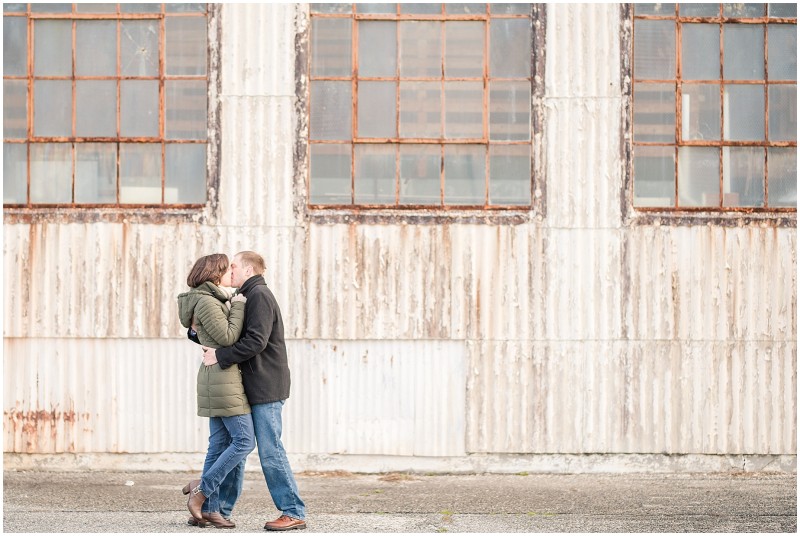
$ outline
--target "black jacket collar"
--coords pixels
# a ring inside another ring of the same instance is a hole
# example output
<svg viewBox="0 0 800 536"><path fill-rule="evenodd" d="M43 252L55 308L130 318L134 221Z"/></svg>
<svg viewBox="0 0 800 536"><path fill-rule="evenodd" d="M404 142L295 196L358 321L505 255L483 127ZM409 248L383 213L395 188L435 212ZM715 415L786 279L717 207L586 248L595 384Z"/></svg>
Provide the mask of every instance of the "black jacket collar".
<svg viewBox="0 0 800 536"><path fill-rule="evenodd" d="M263 285L266 286L266 283L262 275L253 275L238 289L238 293L244 294L246 297L248 292L257 286Z"/></svg>

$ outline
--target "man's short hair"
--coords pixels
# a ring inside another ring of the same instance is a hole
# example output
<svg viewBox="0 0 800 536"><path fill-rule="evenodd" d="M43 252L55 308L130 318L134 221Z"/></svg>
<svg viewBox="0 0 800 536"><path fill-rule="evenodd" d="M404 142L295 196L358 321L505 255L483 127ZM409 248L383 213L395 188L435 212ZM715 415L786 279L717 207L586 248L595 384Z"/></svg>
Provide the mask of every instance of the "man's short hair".
<svg viewBox="0 0 800 536"><path fill-rule="evenodd" d="M262 256L252 251L243 251L236 254L239 258L242 264L252 267L255 275L262 275L265 270L265 262Z"/></svg>

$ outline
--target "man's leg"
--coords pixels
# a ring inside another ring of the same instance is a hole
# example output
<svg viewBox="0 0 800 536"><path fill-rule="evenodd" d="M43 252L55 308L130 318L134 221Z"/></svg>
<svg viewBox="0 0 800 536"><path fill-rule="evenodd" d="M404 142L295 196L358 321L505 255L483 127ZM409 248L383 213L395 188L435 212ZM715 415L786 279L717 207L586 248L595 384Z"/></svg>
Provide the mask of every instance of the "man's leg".
<svg viewBox="0 0 800 536"><path fill-rule="evenodd" d="M281 414L284 401L252 405L251 407L259 457L266 482L275 506L285 515L300 520L305 520L305 505L299 495L297 485L281 440L282 424Z"/></svg>
<svg viewBox="0 0 800 536"><path fill-rule="evenodd" d="M222 516L227 519L231 519L232 511L243 489L244 475L246 459L240 462L225 478L219 488L219 511Z"/></svg>

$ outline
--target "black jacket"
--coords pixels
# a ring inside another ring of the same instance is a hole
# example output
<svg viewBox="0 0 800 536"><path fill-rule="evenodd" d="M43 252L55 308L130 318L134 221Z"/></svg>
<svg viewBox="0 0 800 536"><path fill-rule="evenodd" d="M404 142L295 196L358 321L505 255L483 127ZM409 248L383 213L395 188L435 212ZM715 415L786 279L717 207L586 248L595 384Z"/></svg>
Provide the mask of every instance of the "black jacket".
<svg viewBox="0 0 800 536"><path fill-rule="evenodd" d="M275 298L261 275L255 275L248 279L238 291L247 298L245 305L245 322L243 331L239 340L231 346L217 349L216 354L219 364L223 369L239 363L245 392L250 405L272 402L287 399L290 392L290 374L284 337L284 330L280 310Z"/></svg>

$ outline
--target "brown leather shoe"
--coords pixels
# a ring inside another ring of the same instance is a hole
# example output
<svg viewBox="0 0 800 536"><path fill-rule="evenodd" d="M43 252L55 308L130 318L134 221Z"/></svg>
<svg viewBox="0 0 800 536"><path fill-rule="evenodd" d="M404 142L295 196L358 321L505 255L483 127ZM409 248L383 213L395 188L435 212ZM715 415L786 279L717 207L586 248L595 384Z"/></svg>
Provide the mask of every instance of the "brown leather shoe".
<svg viewBox="0 0 800 536"><path fill-rule="evenodd" d="M298 529L306 529L306 525L305 521L293 518L282 514L279 518L271 522L267 522L264 527L265 530L272 531L282 531Z"/></svg>
<svg viewBox="0 0 800 536"><path fill-rule="evenodd" d="M204 523L201 508L206 499L206 495L200 490L199 485L192 488L189 494L189 498L187 502L187 506L190 513L198 522L198 525Z"/></svg>
<svg viewBox="0 0 800 536"><path fill-rule="evenodd" d="M182 492L184 495L188 495L192 489L196 487L200 484L200 480L198 478L197 480L193 480L191 481L186 485L182 488Z"/></svg>
<svg viewBox="0 0 800 536"><path fill-rule="evenodd" d="M202 514L204 520L216 528L223 529L231 529L237 527L234 523L224 518L220 513L216 512L206 512Z"/></svg>
<svg viewBox="0 0 800 536"><path fill-rule="evenodd" d="M209 522L208 524L205 520L199 522L198 520L193 517L189 517L187 521L187 525L196 527L205 528L209 526Z"/></svg>

